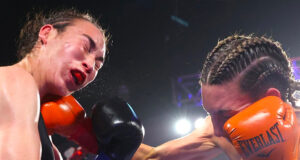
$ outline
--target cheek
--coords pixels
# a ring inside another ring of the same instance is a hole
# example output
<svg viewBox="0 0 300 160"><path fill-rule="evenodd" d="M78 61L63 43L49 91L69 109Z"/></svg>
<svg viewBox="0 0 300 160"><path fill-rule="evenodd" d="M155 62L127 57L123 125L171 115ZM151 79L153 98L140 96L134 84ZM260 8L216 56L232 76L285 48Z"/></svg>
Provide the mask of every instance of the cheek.
<svg viewBox="0 0 300 160"><path fill-rule="evenodd" d="M93 71L93 73L91 73L87 81L87 84L91 82L96 78L98 71Z"/></svg>
<svg viewBox="0 0 300 160"><path fill-rule="evenodd" d="M202 89L202 96L203 108L209 113L213 113L211 112L215 109L214 108L213 106L217 106L215 104L216 100L217 99L215 99L209 95L206 91Z"/></svg>
<svg viewBox="0 0 300 160"><path fill-rule="evenodd" d="M212 113L214 113L212 112L216 110L216 108L210 106L213 106L206 103L205 102L203 98L203 109L207 112L211 114Z"/></svg>
<svg viewBox="0 0 300 160"><path fill-rule="evenodd" d="M225 120L227 119L221 118L219 116L216 116L212 117L212 122L214 127L215 135L218 136L224 136L225 134L224 130L223 129L224 123L227 121Z"/></svg>
<svg viewBox="0 0 300 160"><path fill-rule="evenodd" d="M65 44L60 54L62 55L60 56L67 58L67 60L78 59L82 59L84 55L83 53L83 49L78 46L80 45L72 45L68 43L66 44Z"/></svg>
<svg viewBox="0 0 300 160"><path fill-rule="evenodd" d="M219 128L223 128L223 124L225 123L224 119L219 117L220 116L215 115L217 116L213 116L212 119L212 121L213 125Z"/></svg>

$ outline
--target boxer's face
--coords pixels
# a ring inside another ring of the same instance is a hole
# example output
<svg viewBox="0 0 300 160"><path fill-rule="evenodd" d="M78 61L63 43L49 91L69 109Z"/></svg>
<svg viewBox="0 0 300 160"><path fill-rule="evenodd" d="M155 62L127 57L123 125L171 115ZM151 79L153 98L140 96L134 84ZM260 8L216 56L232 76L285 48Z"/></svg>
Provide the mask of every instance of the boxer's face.
<svg viewBox="0 0 300 160"><path fill-rule="evenodd" d="M104 59L106 49L105 45L105 41L103 33L95 26L91 23L87 21L81 20L76 20L69 26L67 26L64 32L58 34L54 28L50 28L48 33L46 32L45 41L41 48L45 53L43 54L41 66L45 72L45 80L48 87L47 90L50 94L61 95L61 96L69 94L85 86L92 81L96 77L98 70L102 67Z"/></svg>
<svg viewBox="0 0 300 160"><path fill-rule="evenodd" d="M223 130L223 126L226 121L231 117L246 107L251 104L251 100L249 96L245 93L241 92L238 86L238 82L233 81L228 83L220 85L202 85L202 92L203 104L205 109L211 116L214 127L215 134L218 136L224 136L225 134Z"/></svg>

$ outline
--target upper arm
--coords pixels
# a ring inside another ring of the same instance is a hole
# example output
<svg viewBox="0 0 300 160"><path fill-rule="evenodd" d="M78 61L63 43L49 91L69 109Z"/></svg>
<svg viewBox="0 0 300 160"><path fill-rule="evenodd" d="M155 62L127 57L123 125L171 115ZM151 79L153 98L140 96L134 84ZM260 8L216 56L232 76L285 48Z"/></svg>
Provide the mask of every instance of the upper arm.
<svg viewBox="0 0 300 160"><path fill-rule="evenodd" d="M0 121L0 159L40 159L40 142L38 129L39 109L39 96L37 87L33 78L30 74L21 69L10 68L0 70L0 114L1 112ZM12 149L19 154L11 153L10 149ZM30 144L30 147L27 146Z"/></svg>

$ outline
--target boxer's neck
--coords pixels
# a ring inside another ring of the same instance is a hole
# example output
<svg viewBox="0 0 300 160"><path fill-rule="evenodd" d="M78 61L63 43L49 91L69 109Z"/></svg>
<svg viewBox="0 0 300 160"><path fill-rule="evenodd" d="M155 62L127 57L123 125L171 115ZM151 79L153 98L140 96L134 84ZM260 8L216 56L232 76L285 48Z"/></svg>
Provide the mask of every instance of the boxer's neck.
<svg viewBox="0 0 300 160"><path fill-rule="evenodd" d="M19 62L14 65L23 69L32 75L32 76L35 80L36 83L39 90L41 100L46 93L46 83L45 79L42 75L40 70L41 62L35 54L29 54Z"/></svg>

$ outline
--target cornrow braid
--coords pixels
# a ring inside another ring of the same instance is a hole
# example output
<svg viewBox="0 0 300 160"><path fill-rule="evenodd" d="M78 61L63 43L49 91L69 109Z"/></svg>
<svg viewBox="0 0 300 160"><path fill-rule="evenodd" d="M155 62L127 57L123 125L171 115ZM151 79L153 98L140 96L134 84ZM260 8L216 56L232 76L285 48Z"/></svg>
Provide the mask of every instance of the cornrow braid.
<svg viewBox="0 0 300 160"><path fill-rule="evenodd" d="M240 87L242 90L250 93L254 99L256 99L261 95L258 93L264 93L268 88L273 87L277 88L282 94L282 98L283 100L287 100L289 95L288 91L289 85L289 81L290 77L288 72L286 72L280 63L269 57L261 57L253 62L242 74L240 83Z"/></svg>
<svg viewBox="0 0 300 160"><path fill-rule="evenodd" d="M282 64L283 62L283 67L288 70L291 70L291 64L289 59L286 53L282 48L280 43L275 41L276 42L271 41L271 40L264 37L261 37L261 40L258 40L258 44L259 43L263 44L261 45L270 46L265 48L268 49L269 49L269 53L273 53L275 54L274 57L276 60L281 62ZM292 72L289 73L292 75Z"/></svg>
<svg viewBox="0 0 300 160"><path fill-rule="evenodd" d="M227 78L223 77L225 78L225 80L229 80L234 77L237 73L239 73L251 63L251 62L259 57L264 56L268 53L270 52L266 51L260 52L258 50L259 48L263 49L267 49L268 48L263 46L268 44L266 44L256 37L250 39L249 38L244 40L240 43L234 46L236 47L230 50L232 51L228 54L225 54L224 59L220 58L218 62L216 64L217 67L213 71L210 78L213 84L215 80L216 81L220 81L216 79L222 78L226 72L223 71L228 70L228 66L229 67L233 65L236 64L236 67L231 68L230 73L232 74L227 74Z"/></svg>
<svg viewBox="0 0 300 160"><path fill-rule="evenodd" d="M214 62L214 58L215 59L219 56L220 56L221 53L218 52L220 49L224 47L224 45L226 45L233 41L240 39L246 36L240 36L236 34L228 37L223 40L219 41L217 45L208 55L204 64L202 72L202 76L200 77L206 77L208 73L208 71L210 67ZM205 81L207 80L203 80L201 81Z"/></svg>
<svg viewBox="0 0 300 160"><path fill-rule="evenodd" d="M277 42L265 37L257 37L252 35L246 36L233 35L219 42L217 46L209 53L204 64L200 81L201 83L211 85L220 85L237 77L240 77L240 87L243 91L248 92L256 99L255 95L258 93L263 94L269 87L275 87L281 92L283 100L287 100L294 103L292 95L296 88L291 85L300 87L300 83L295 82L292 72L292 68L288 56L282 48L279 42Z"/></svg>
<svg viewBox="0 0 300 160"><path fill-rule="evenodd" d="M246 38L241 41L235 41L231 48L227 48L226 52L223 53L224 56L220 56L219 60L215 63L211 70L211 74L207 77L212 84L218 84L222 83L223 79L227 81L231 79L243 69L248 65L252 62L251 61L257 56L254 54L250 54L249 50L251 50L253 46L253 39ZM233 66L231 65L235 65L235 67ZM224 71L227 70L227 72Z"/></svg>

